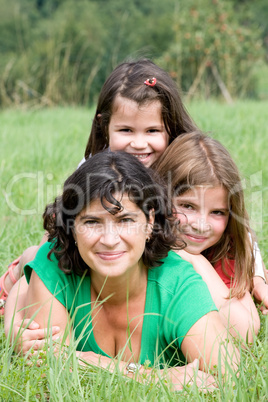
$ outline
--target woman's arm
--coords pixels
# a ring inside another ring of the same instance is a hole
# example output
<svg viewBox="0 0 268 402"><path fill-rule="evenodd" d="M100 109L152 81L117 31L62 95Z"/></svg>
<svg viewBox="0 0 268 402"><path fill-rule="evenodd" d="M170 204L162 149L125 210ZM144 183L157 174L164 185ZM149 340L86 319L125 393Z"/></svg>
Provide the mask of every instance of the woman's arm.
<svg viewBox="0 0 268 402"><path fill-rule="evenodd" d="M27 306L26 301L28 285L24 275L14 286L11 290L7 299L5 309L4 324L6 337L9 338L11 343L15 343L15 348L16 352L25 354L27 352L31 349L37 350L42 348L45 344L48 332L47 328L41 328L38 323L30 319L26 318L27 311L25 306ZM49 334L52 338L52 340L58 339L60 328L57 326L52 326L49 330Z"/></svg>
<svg viewBox="0 0 268 402"><path fill-rule="evenodd" d="M230 298L230 291L207 259L201 255L192 255L183 250L177 252L181 257L189 262L193 265L196 272L200 274L208 287L214 302L219 311L220 316L224 326L229 329L231 334L236 338L239 334L245 340L251 343L253 341L254 335L258 333L260 326L260 322L259 315L249 292L247 292L242 299L234 298Z"/></svg>
<svg viewBox="0 0 268 402"><path fill-rule="evenodd" d="M183 341L181 347L183 353L187 358L188 364L181 367L175 367L159 370L154 370L143 367L139 368L139 373L135 374L128 374L129 376L134 377L140 382L145 382L151 379L154 382L165 380L169 381L175 390L181 390L187 384L191 384L195 383L199 388L215 389L215 378L209 373L209 369L216 373L218 368L224 375L226 372L226 367L230 367L236 373L240 358L238 350L234 346L231 338L228 334L226 329L223 325L219 316L219 313L214 311L207 314L197 321L188 332ZM112 372L117 368L120 372L127 374L126 368L127 362L112 360L107 357L98 355L92 352L76 352L81 364L88 364L106 369ZM219 368L219 360L222 364ZM221 359L218 358L220 353Z"/></svg>
<svg viewBox="0 0 268 402"><path fill-rule="evenodd" d="M194 324L188 332L183 341L181 347L182 351L188 362L193 362L195 359L199 360L200 369L204 371L210 370L215 371L215 366L224 374L226 370L226 364L236 371L240 360L240 356L238 351L232 343L231 335L228 333L228 329L224 326L218 312L214 311L205 315ZM220 361L221 361L221 367L218 367ZM220 354L221 360L218 359Z"/></svg>
<svg viewBox="0 0 268 402"><path fill-rule="evenodd" d="M65 335L64 341L67 345L69 341L69 336L65 336L67 327L68 335L69 335L71 329L70 325L70 321L68 313L65 307L51 294L42 281L34 271L32 271L31 277L25 299L25 305L27 306L26 313L26 317L30 318L34 317L35 322L40 325L38 326L43 329L50 327L56 326L60 329L58 334L59 338L63 338Z"/></svg>
<svg viewBox="0 0 268 402"><path fill-rule="evenodd" d="M211 375L199 369L199 362L197 358L192 362L183 366L174 367L165 369L154 369L141 366L136 373L127 373L127 368L128 362L120 361L96 354L93 352L76 352L77 356L79 360L79 364L85 366L90 365L102 368L111 372L118 370L123 374L136 380L141 383L146 383L150 382L155 383L162 380L162 381L169 382L174 391L182 390L187 385L191 385L195 384L198 388L212 391L213 389L217 388L215 378Z"/></svg>
<svg viewBox="0 0 268 402"><path fill-rule="evenodd" d="M172 383L175 390L181 390L185 384L195 382L200 388L205 387L214 388L214 378L209 374L202 371L218 364L218 353L220 349L219 343L223 338L222 335L219 339L220 331L224 331L222 324L215 323L214 314L218 315L218 313L209 313L195 324L188 333L182 344L182 350L188 357L190 363L183 367L176 367L165 370L158 370L156 376L153 374L152 381L164 380L168 380ZM70 323L67 310L58 300L54 298L34 271L33 271L28 289L26 283L22 283L21 287L23 298L19 299L20 303L19 308L23 304L27 306L23 314L19 313L20 318L26 316L28 320L33 314L36 322L39 326L41 331L49 325L59 326L59 334L62 339L66 328ZM104 368L113 372L117 364L116 360L90 352L76 352L80 360L87 362L92 365ZM143 382L147 379L151 379L152 370L141 367L141 374L147 375L145 379L143 375L137 377L138 381ZM122 373L127 374L126 370L127 362L120 361L118 367ZM231 360L231 365L235 365L237 361L236 357ZM233 348L230 343L228 346L231 355L233 352ZM196 359L201 359L200 362L201 371L198 366ZM7 322L10 326L10 321L7 317ZM204 336L207 330L209 335ZM127 376L134 376L131 373ZM65 342L68 343L68 337ZM11 307L11 299L9 303ZM209 317L208 321L205 317ZM225 348L222 352L225 353Z"/></svg>

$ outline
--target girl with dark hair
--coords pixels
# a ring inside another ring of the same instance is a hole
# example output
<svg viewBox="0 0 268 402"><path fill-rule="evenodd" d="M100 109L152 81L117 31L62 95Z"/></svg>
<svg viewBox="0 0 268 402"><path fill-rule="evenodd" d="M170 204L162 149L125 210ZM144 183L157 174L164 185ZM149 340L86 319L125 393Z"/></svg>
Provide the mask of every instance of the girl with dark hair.
<svg viewBox="0 0 268 402"><path fill-rule="evenodd" d="M140 161L149 167L173 140L182 133L193 131L197 128L186 110L182 102L177 86L168 73L148 59L141 59L137 61L125 62L116 67L104 84L100 93L91 131L85 153L85 159L108 147L113 151L122 150L139 156ZM141 115L142 129L136 126L133 113L137 112L137 116L145 112L146 116ZM139 143L137 138L143 134L143 140ZM133 122L128 117L128 112L133 118ZM158 147L160 142L162 146Z"/></svg>
<svg viewBox="0 0 268 402"><path fill-rule="evenodd" d="M66 331L71 322L73 336L77 342L78 356L91 364L113 370L114 359L120 359L118 366L124 374L134 376L140 381L152 371L143 364L157 365L160 369L159 376L166 376L176 389L180 389L194 377L194 369L199 359L199 369L196 381L197 385L205 386L198 381L203 371L215 370L216 365L223 373L227 364L236 369L238 355L224 328L206 285L190 264L170 249L177 244L177 225L165 186L159 181L134 157L125 153L114 153L106 151L91 157L65 181L62 195L46 208L44 215L44 225L50 240L40 248L34 260L25 266L25 276L13 288L8 299L5 318L7 333L12 325L12 317L18 289L19 293L14 322L24 317L28 319L34 315L41 329L50 325L60 327L59 336L68 344L72 334ZM211 385L212 377L203 373L207 385ZM163 362L171 367L166 371L161 369ZM35 348L43 345L44 341L36 341Z"/></svg>

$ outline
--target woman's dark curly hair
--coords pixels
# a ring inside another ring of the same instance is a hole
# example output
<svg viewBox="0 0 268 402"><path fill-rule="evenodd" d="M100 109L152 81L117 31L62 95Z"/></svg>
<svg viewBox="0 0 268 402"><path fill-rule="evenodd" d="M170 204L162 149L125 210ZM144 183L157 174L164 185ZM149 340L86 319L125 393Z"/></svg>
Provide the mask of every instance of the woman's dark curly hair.
<svg viewBox="0 0 268 402"><path fill-rule="evenodd" d="M144 263L148 268L161 265L161 260L175 244L177 240L177 231L176 224L173 214L173 206L167 195L166 187L153 171L143 166L139 160L133 156L124 152L113 152L106 150L95 155L82 164L64 183L63 194L55 199L55 202L47 206L43 215L44 221L44 228L49 232L49 239L52 243L52 248L48 256L50 258L51 253L55 253L58 260L59 268L66 273L73 272L81 276L90 267L83 261L75 244L73 233L75 218L82 210L94 200L100 199L103 207L113 215L123 210L119 200L114 197L115 193L120 195L127 194L130 200L136 204L144 213L149 220L150 211L154 211L155 219L150 241L145 243L145 248L142 258Z"/></svg>

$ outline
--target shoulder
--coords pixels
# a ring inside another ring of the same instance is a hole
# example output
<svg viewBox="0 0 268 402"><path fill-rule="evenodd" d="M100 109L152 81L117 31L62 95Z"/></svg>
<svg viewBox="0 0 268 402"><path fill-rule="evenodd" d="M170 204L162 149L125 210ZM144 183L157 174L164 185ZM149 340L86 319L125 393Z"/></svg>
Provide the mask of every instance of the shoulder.
<svg viewBox="0 0 268 402"><path fill-rule="evenodd" d="M27 282L29 282L33 271L36 273L39 278L44 284L51 294L55 296L64 306L67 303L68 310L73 302L78 289L80 289L79 293L87 294L90 281L90 277L81 277L73 273L69 274L65 274L58 266L58 261L54 254L52 253L49 260L48 254L52 247L51 243L48 242L43 245L39 249L34 260L25 265L24 269Z"/></svg>
<svg viewBox="0 0 268 402"><path fill-rule="evenodd" d="M186 284L196 280L198 281L202 280L201 275L197 274L192 265L188 262L184 260L177 254L173 251L170 251L167 257L162 260L163 264L159 267L149 269L148 281L154 282L160 287L170 293L176 293L178 288Z"/></svg>
<svg viewBox="0 0 268 402"><path fill-rule="evenodd" d="M40 260L42 260L45 256L48 259L47 257L49 252L51 251L53 247L53 243L48 241L41 245L38 251L37 252L35 259ZM53 253L52 255L52 260L55 260L55 263L57 260Z"/></svg>
<svg viewBox="0 0 268 402"><path fill-rule="evenodd" d="M58 262L54 254L52 253L50 258L48 258L48 253L50 252L53 245L49 242L45 242L39 249L34 259L25 265L24 270L27 281L29 282L31 275L33 269L41 279L48 279L52 280L56 277L60 277L64 278L64 274L58 267Z"/></svg>
<svg viewBox="0 0 268 402"><path fill-rule="evenodd" d="M163 333L168 344L174 342L175 338L178 342L179 348L185 336L191 327L203 316L212 311L217 310L206 284L190 263L184 260L174 252L172 250L164 260L162 266L150 270L148 276L148 283L150 291L149 295L152 308L152 311L156 312L163 317L161 324Z"/></svg>
<svg viewBox="0 0 268 402"><path fill-rule="evenodd" d="M226 258L223 259L225 260L219 260L215 262L213 266L215 270L219 276L228 288L232 288L233 286L234 279L235 275L235 260Z"/></svg>

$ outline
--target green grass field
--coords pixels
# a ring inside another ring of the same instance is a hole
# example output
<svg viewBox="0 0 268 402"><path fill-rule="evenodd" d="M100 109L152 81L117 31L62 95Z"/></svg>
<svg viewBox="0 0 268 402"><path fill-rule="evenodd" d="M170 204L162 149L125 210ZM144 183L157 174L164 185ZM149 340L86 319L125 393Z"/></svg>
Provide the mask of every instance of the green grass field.
<svg viewBox="0 0 268 402"><path fill-rule="evenodd" d="M21 254L24 249L39 242L43 233L41 216L45 206L49 202L60 192L63 182L74 169L82 158L91 126L92 111L80 108L60 108L31 111L15 110L0 110L0 134L1 138L0 157L0 186L1 190L0 203L0 262L0 273L6 270L8 263ZM41 367L27 365L25 359L14 355L6 342L3 330L3 321L0 317L0 401L40 401L123 400L173 401L177 400L246 401L267 401L268 389L268 319L262 316L262 329L253 347L243 352L239 379L234 378L218 390L210 394L198 393L196 389L186 389L179 394L172 393L164 383L140 385L117 374L111 374L100 370L78 369L72 350L66 359L55 359L49 352ZM188 109L200 128L219 140L228 148L237 164L244 180L247 207L251 218L251 225L256 232L264 261L268 267L268 239L267 235L268 193L267 141L268 143L267 118L268 102L238 102L231 106L221 103L201 101L189 104Z"/></svg>

